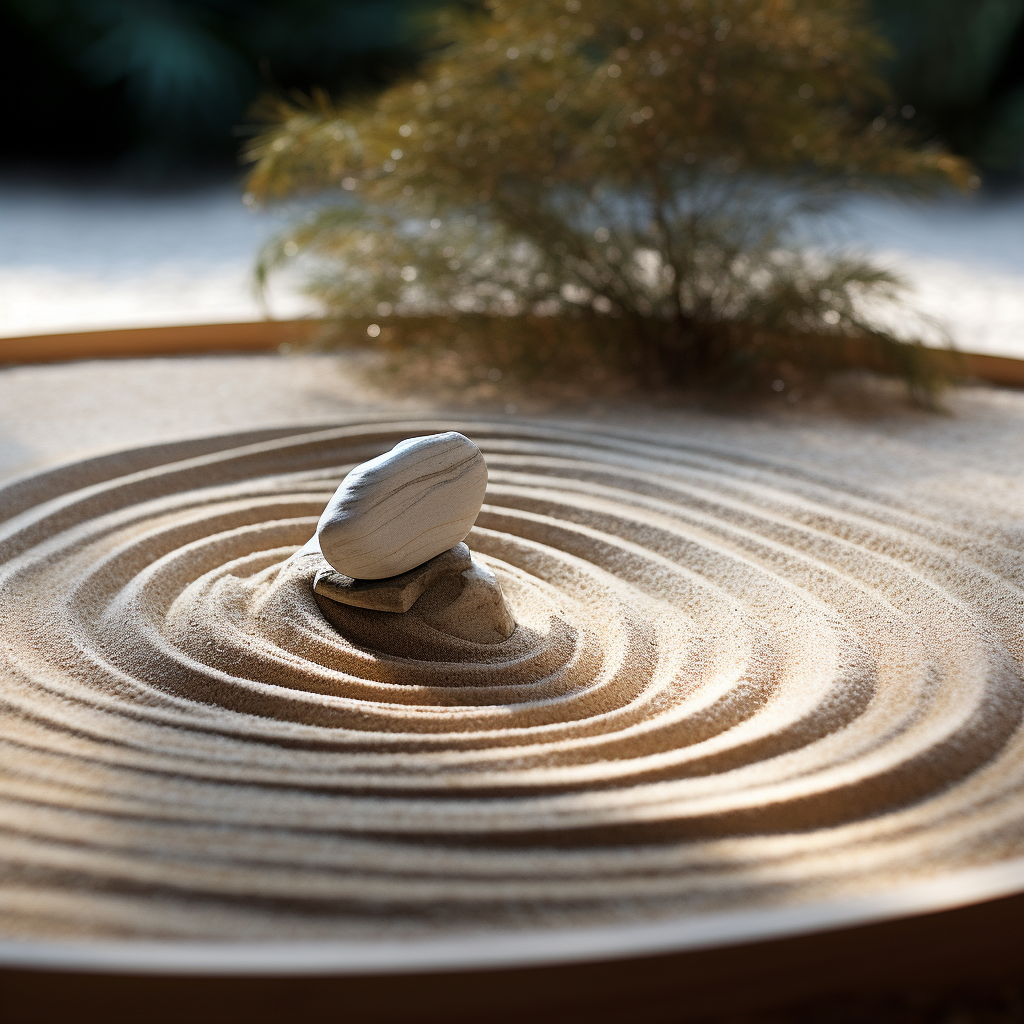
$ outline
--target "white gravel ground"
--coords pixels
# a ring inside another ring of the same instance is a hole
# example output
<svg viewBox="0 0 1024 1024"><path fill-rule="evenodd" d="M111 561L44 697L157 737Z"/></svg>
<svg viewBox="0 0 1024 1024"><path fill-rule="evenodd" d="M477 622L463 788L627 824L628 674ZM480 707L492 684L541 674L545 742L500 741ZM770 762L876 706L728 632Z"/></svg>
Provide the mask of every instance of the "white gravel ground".
<svg viewBox="0 0 1024 1024"><path fill-rule="evenodd" d="M0 338L81 330L201 323L242 322L264 319L265 313L254 294L252 272L258 248L286 222L290 212L252 212L241 202L241 189L229 183L170 193L129 192L110 187L0 180ZM308 300L286 285L277 287L269 304L274 317L291 318L314 311Z"/></svg>

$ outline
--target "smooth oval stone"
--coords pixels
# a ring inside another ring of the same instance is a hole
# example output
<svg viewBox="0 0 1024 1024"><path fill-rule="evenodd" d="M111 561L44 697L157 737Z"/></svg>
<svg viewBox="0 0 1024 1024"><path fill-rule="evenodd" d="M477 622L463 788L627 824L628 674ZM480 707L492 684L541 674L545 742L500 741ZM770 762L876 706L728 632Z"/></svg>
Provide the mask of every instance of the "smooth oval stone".
<svg viewBox="0 0 1024 1024"><path fill-rule="evenodd" d="M456 431L403 440L390 451L355 468L346 477L319 519L317 534L322 555L335 570L354 579L381 579L407 572L461 542L468 535L480 511L486 489L487 471L483 456L475 444Z"/></svg>

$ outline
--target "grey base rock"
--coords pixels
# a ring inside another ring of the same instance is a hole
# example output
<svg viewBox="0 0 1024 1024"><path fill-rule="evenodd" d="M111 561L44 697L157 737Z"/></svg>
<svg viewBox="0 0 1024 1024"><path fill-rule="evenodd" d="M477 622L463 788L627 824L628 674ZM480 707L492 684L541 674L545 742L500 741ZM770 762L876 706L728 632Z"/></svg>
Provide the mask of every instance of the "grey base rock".
<svg viewBox="0 0 1024 1024"><path fill-rule="evenodd" d="M359 580L347 576L326 565L316 573L313 586L317 594L340 603L367 609L399 613L407 612L422 594L442 577L456 575L470 568L473 564L468 545L460 543L411 570L398 575L381 579Z"/></svg>
<svg viewBox="0 0 1024 1024"><path fill-rule="evenodd" d="M485 565L473 560L471 566L456 576L446 576L426 591L413 607L411 614L418 614L425 623L443 633L476 643L495 644L506 640L515 630L516 624L507 606L498 579Z"/></svg>
<svg viewBox="0 0 1024 1024"><path fill-rule="evenodd" d="M516 624L506 603L498 580L488 568L474 559L465 543L460 543L412 570L397 576L375 580L356 580L335 571L325 561L314 577L313 588L318 599L355 608L414 617L438 632L473 643L496 644L508 639L515 630Z"/></svg>

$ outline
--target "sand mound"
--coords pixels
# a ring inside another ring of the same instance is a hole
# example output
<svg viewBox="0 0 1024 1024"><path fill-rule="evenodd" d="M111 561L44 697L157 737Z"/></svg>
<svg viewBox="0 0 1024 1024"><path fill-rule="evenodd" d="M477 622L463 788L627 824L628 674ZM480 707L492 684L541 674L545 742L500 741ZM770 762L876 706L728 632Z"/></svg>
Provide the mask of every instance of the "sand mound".
<svg viewBox="0 0 1024 1024"><path fill-rule="evenodd" d="M922 513L792 468L637 434L578 429L419 421L161 445L42 474L0 490L0 745L0 931L9 936L153 936L203 938L431 936L462 929L626 922L709 910L780 906L868 893L950 869L1024 854L1023 554ZM480 445L491 472L486 503L468 543L497 575L520 627L506 643L484 647L416 628L390 630L385 613L359 612L341 634L324 620L312 598L307 560L293 558L346 470L410 436L456 428Z"/></svg>

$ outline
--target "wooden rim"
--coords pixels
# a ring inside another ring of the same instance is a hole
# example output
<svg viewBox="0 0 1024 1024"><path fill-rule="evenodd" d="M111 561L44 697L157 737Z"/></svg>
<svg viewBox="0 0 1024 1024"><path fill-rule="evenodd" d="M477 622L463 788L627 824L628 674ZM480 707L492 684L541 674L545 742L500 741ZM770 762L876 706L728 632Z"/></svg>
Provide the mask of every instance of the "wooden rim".
<svg viewBox="0 0 1024 1024"><path fill-rule="evenodd" d="M0 364L28 364L86 359L184 355L223 352L264 352L291 348L312 342L325 324L315 319L294 320L269 320L239 323L200 324L105 330L0 338ZM1024 359L976 353L956 352L949 355L948 370L954 377L969 381L980 381L1008 387L1024 387ZM360 336L365 322L359 319Z"/></svg>
<svg viewBox="0 0 1024 1024"><path fill-rule="evenodd" d="M319 320L269 320L256 322L168 326L92 331L0 338L0 364L37 363L103 358L119 358L162 355L186 355L217 352L253 352L277 350L283 345L301 344L312 339L320 325Z"/></svg>
<svg viewBox="0 0 1024 1024"><path fill-rule="evenodd" d="M256 1021L285 1019L285 1009L301 1006L308 1019L333 1019L342 1005L347 1020L377 1024L474 1024L478 1021L609 1024L631 1019L669 1024L749 1013L823 1000L887 998L899 993L941 995L970 985L992 987L1020 977L1019 929L1024 897L1013 896L946 911L812 934L717 948L588 962L514 968L348 975L211 972L174 974L121 972L114 965L99 971L5 965L0 968L0 986L11 1021L83 1020L82 1010L95 1009L108 1021Z"/></svg>

